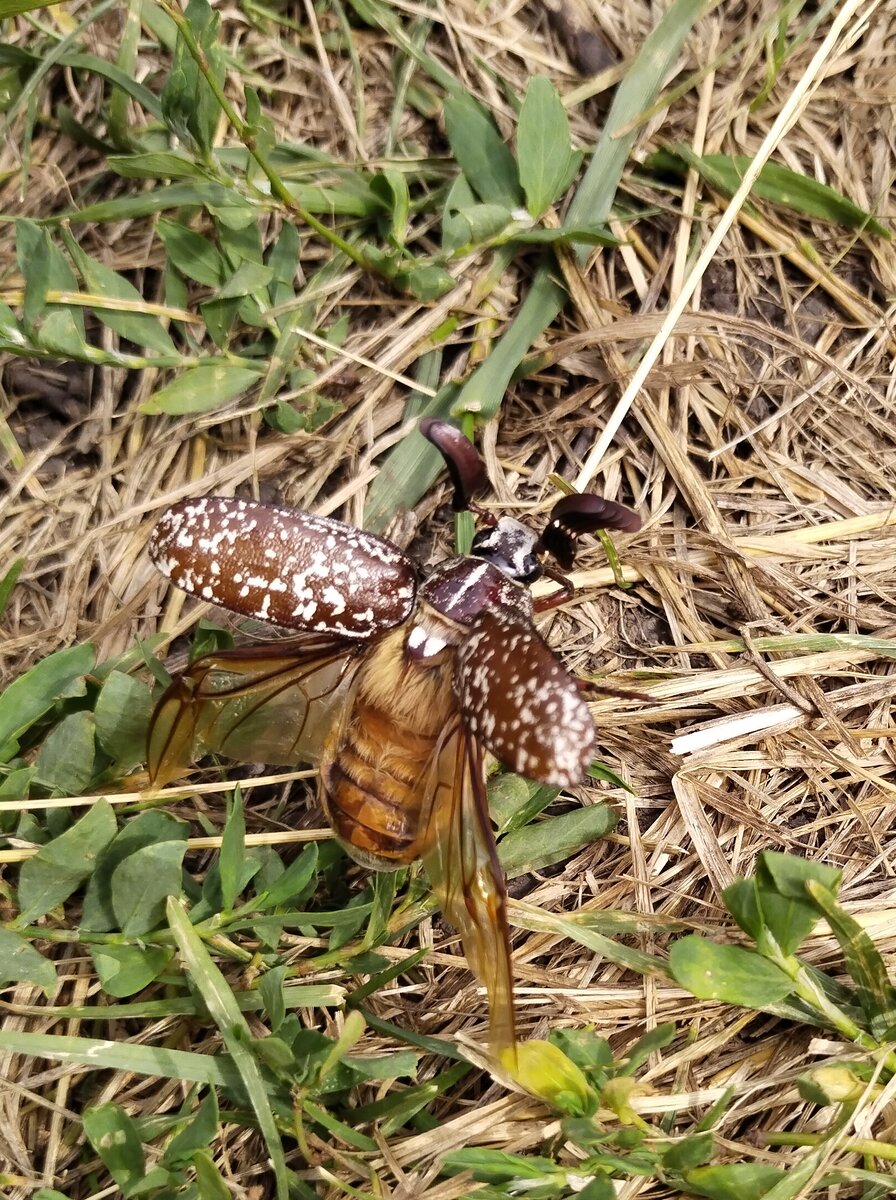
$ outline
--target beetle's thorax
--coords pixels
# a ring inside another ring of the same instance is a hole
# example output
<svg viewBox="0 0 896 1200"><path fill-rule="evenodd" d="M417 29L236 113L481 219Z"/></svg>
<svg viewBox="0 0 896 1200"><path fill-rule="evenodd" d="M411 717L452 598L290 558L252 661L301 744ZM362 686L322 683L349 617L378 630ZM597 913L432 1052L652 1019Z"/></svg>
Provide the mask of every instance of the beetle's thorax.
<svg viewBox="0 0 896 1200"><path fill-rule="evenodd" d="M448 647L457 646L466 635L466 631L483 610L499 608L512 611L531 621L532 603L528 589L508 576L490 562L470 556L460 556L439 565L420 586L418 593L418 606L409 628L405 644L406 653L413 659L433 659Z"/></svg>
<svg viewBox="0 0 896 1200"><path fill-rule="evenodd" d="M482 610L496 607L509 608L529 618L532 614L532 602L528 588L511 578L491 562L471 556L459 556L439 565L420 586L418 597L443 615L461 626L469 626Z"/></svg>

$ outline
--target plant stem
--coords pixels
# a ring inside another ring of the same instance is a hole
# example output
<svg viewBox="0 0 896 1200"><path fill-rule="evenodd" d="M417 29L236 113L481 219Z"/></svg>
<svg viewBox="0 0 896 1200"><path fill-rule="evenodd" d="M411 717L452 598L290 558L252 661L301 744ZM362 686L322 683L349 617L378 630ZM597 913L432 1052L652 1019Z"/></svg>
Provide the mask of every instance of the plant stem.
<svg viewBox="0 0 896 1200"><path fill-rule="evenodd" d="M861 1138L849 1140L838 1148L843 1151L896 1162L896 1144ZM815 1134L782 1132L765 1135L764 1140L768 1146L791 1146L814 1147L823 1144L827 1135Z"/></svg>
<svg viewBox="0 0 896 1200"><path fill-rule="evenodd" d="M180 9L167 0L160 0L160 6L174 22L184 43L238 137L269 181L273 195L291 212L363 270L368 271L373 269L364 254L331 230L300 204L290 192L257 143L254 131L240 116L227 97L220 83L210 68L205 55L195 38L191 26Z"/></svg>

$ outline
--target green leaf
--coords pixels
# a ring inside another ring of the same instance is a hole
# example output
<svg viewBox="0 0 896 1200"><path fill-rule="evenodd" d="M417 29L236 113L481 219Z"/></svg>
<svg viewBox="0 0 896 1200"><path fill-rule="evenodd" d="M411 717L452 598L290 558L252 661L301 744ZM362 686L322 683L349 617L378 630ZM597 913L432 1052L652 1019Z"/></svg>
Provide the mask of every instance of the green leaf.
<svg viewBox="0 0 896 1200"><path fill-rule="evenodd" d="M57 975L53 963L38 952L21 936L9 929L0 928L0 986L10 983L27 982L40 987L48 999L53 995L57 987Z"/></svg>
<svg viewBox="0 0 896 1200"><path fill-rule="evenodd" d="M471 1147L448 1152L444 1158L444 1166L453 1171L471 1171L476 1181L492 1183L511 1183L517 1181L542 1179L558 1175L563 1171L552 1159L538 1156L523 1156L495 1149Z"/></svg>
<svg viewBox="0 0 896 1200"><path fill-rule="evenodd" d="M215 298L220 300L251 295L268 286L274 276L271 268L260 263L244 260L219 290Z"/></svg>
<svg viewBox="0 0 896 1200"><path fill-rule="evenodd" d="M78 795L87 789L93 777L95 757L95 724L93 714L85 711L81 711L66 716L47 736L38 754L35 764L35 780L45 787L70 795Z"/></svg>
<svg viewBox="0 0 896 1200"><path fill-rule="evenodd" d="M162 178L208 180L208 172L187 155L173 151L150 151L128 155L110 155L105 158L106 165L120 177L156 181Z"/></svg>
<svg viewBox="0 0 896 1200"><path fill-rule="evenodd" d="M94 311L99 319L121 337L165 355L177 355L177 348L157 317L149 313L133 312L121 312L95 304ZM129 281L113 270L85 253L71 235L65 238L68 250L83 278L88 291L98 297L124 301L137 306L144 305L143 297Z"/></svg>
<svg viewBox="0 0 896 1200"><path fill-rule="evenodd" d="M0 802L23 801L28 797L31 783L34 776L34 766L11 769L5 776L0 776Z"/></svg>
<svg viewBox="0 0 896 1200"><path fill-rule="evenodd" d="M627 1052L625 1058L625 1064L620 1073L627 1076L633 1075L654 1054L670 1045L674 1040L677 1033L677 1028L673 1023L669 1022L658 1026L641 1036Z"/></svg>
<svg viewBox="0 0 896 1200"><path fill-rule="evenodd" d="M368 1154L376 1151L377 1143L371 1138L333 1116L329 1110L314 1103L310 1100L305 1100L303 1105L305 1112L309 1118L319 1124L329 1134L332 1141L341 1141Z"/></svg>
<svg viewBox="0 0 896 1200"><path fill-rule="evenodd" d="M687 1191L714 1200L761 1200L787 1173L781 1168L759 1163L735 1163L722 1165L699 1167L684 1173L684 1181Z"/></svg>
<svg viewBox="0 0 896 1200"><path fill-rule="evenodd" d="M272 273L272 280L269 287L270 303L276 307L287 304L295 298L295 288L300 252L300 241L298 232L292 223L286 221L281 228L276 241L268 253L267 263ZM286 313L277 317L281 332L290 327L294 318L294 314Z"/></svg>
<svg viewBox="0 0 896 1200"><path fill-rule="evenodd" d="M85 1109L83 1116L83 1125L86 1135L124 1196L128 1197L134 1193L138 1186L151 1181L157 1186L167 1181L168 1173L158 1168L146 1173L143 1151L136 1125L123 1109L111 1102L97 1107Z"/></svg>
<svg viewBox="0 0 896 1200"><path fill-rule="evenodd" d="M706 1163L714 1156L715 1140L712 1133L706 1132L688 1136L670 1146L662 1156L664 1172L679 1172L691 1170Z"/></svg>
<svg viewBox="0 0 896 1200"><path fill-rule="evenodd" d="M835 895L842 879L842 870L796 856L774 851L763 851L759 856L756 877L761 896L772 887L782 896L796 900L805 900L807 893L806 883L810 881L816 882Z"/></svg>
<svg viewBox="0 0 896 1200"><path fill-rule="evenodd" d="M557 789L534 783L510 772L502 772L489 780L488 789L488 803L490 815L499 832L506 833L525 825L542 811L557 795Z"/></svg>
<svg viewBox="0 0 896 1200"><path fill-rule="evenodd" d="M211 1087L187 1125L167 1145L161 1163L167 1167L178 1167L187 1165L195 1152L207 1148L218 1133L219 1111L216 1092Z"/></svg>
<svg viewBox="0 0 896 1200"><path fill-rule="evenodd" d="M529 349L562 308L567 295L546 270L537 275L524 302L486 360L468 379L456 397L451 413L457 415L467 412L475 413L484 423L495 416L512 378Z"/></svg>
<svg viewBox="0 0 896 1200"><path fill-rule="evenodd" d="M208 1152L201 1150L196 1150L192 1157L200 1200L232 1200L233 1194Z"/></svg>
<svg viewBox="0 0 896 1200"><path fill-rule="evenodd" d="M501 205L478 203L472 200L462 207L452 207L452 197L460 184L467 189L466 180L462 176L449 196L443 217L443 248L450 253L469 253L471 249L499 238L508 227L516 225L513 213Z"/></svg>
<svg viewBox="0 0 896 1200"><path fill-rule="evenodd" d="M818 911L807 893L807 882L817 881L835 891L843 874L838 870L795 857L775 852L763 852L759 858L755 879L758 903L764 924L785 954L792 954L818 922Z"/></svg>
<svg viewBox="0 0 896 1200"><path fill-rule="evenodd" d="M243 227L235 228L216 221L218 238L221 250L228 262L231 269L246 261L262 266L264 256L259 227L257 220Z"/></svg>
<svg viewBox="0 0 896 1200"><path fill-rule="evenodd" d="M47 7L57 0L3 0L0 3L0 18L6 18L34 11L34 10Z"/></svg>
<svg viewBox="0 0 896 1200"><path fill-rule="evenodd" d="M580 849L610 832L616 824L616 815L608 806L599 804L546 819L507 835L500 844L499 855L503 869L510 877L530 871L538 870L569 857Z"/></svg>
<svg viewBox="0 0 896 1200"><path fill-rule="evenodd" d="M164 918L166 900L181 895L182 883L182 865L187 842L181 838L153 843L139 848L125 858L113 871L111 879L111 902L118 926L127 937L146 933L158 926Z"/></svg>
<svg viewBox="0 0 896 1200"><path fill-rule="evenodd" d="M599 225L574 227L566 225L553 228L523 229L510 235L508 240L516 243L540 245L567 244L590 246L596 245L611 246L621 245L623 241L613 235L607 227Z"/></svg>
<svg viewBox="0 0 896 1200"><path fill-rule="evenodd" d="M549 1036L551 1043L555 1045L590 1077L602 1080L606 1078L607 1069L613 1066L614 1060L612 1050L606 1038L597 1035L592 1028L566 1030L558 1029L552 1030Z"/></svg>
<svg viewBox="0 0 896 1200"><path fill-rule="evenodd" d="M96 932L105 932L117 928L117 916L112 893L112 883L115 872L132 854L148 847L174 842L178 842L185 846L189 831L189 825L165 812L148 810L137 815L126 824L99 857L85 893L81 922L83 928Z"/></svg>
<svg viewBox="0 0 896 1200"><path fill-rule="evenodd" d="M276 1034L280 1029L285 1018L286 1012L283 990L286 974L288 967L284 963L265 973L259 982L258 987L269 1022L272 1033Z"/></svg>
<svg viewBox="0 0 896 1200"><path fill-rule="evenodd" d="M15 222L16 242L16 254L19 268L25 280L25 292L23 306L24 321L32 328L44 315L47 304L47 292L51 290L77 291L77 280L68 262L51 240L47 231L30 219L20 218Z"/></svg>
<svg viewBox="0 0 896 1200"><path fill-rule="evenodd" d="M610 784L613 788L618 788L634 796L636 792L622 777L612 770L604 763L593 761L587 769L586 774L593 780Z"/></svg>
<svg viewBox="0 0 896 1200"><path fill-rule="evenodd" d="M763 165L751 192L752 196L788 210L853 229L863 229L887 239L892 239L892 232L871 214L834 189L810 177L774 162ZM665 171L673 170L682 174L691 167L713 188L725 195L733 195L753 161L749 156L710 155L698 156L685 145L675 145L649 157L645 165L649 168Z"/></svg>
<svg viewBox="0 0 896 1200"><path fill-rule="evenodd" d="M444 461L438 451L415 430L395 446L383 464L369 491L364 517L364 528L374 532L382 532L391 517L400 508L410 509L431 486L444 468ZM440 390L438 395L427 403L420 415L449 418L457 389L452 385L448 385Z"/></svg>
<svg viewBox="0 0 896 1200"><path fill-rule="evenodd" d="M225 300L210 299L201 303L200 309L209 337L219 349L226 350L237 330L237 323L242 302L238 297Z"/></svg>
<svg viewBox="0 0 896 1200"><path fill-rule="evenodd" d="M516 141L520 182L525 193L527 210L535 218L540 217L568 187L583 156L572 150L568 118L561 99L550 81L545 76L536 76L530 80L519 115Z"/></svg>
<svg viewBox="0 0 896 1200"><path fill-rule="evenodd" d="M615 1200L617 1193L612 1181L606 1174L595 1175L580 1191L575 1192L575 1200Z"/></svg>
<svg viewBox="0 0 896 1200"><path fill-rule="evenodd" d="M22 327L11 309L7 304L0 302L0 337L12 343L21 345L24 335L22 331ZM9 576L13 568L12 567L4 578L4 582ZM15 560L19 562L23 560Z"/></svg>
<svg viewBox="0 0 896 1200"><path fill-rule="evenodd" d="M201 206L220 219L244 224L258 219L258 209L237 192L220 184L208 182L202 184L182 183L163 185L133 194L84 206L48 219L48 224L67 220L71 225L131 219L185 206Z"/></svg>
<svg viewBox="0 0 896 1200"><path fill-rule="evenodd" d="M759 902L755 879L738 878L721 893L726 905L740 928L756 941L758 941L765 927Z"/></svg>
<svg viewBox="0 0 896 1200"><path fill-rule="evenodd" d="M243 139L248 145L250 138L254 148L270 158L277 151L277 139L272 120L263 109L257 91L248 85L244 85L244 111L245 133ZM250 159L247 163L247 175L253 184L261 180L264 174L257 162Z"/></svg>
<svg viewBox="0 0 896 1200"><path fill-rule="evenodd" d="M219 860L219 869L222 903L225 911L231 911L243 885L243 876L245 861L245 822L240 791L236 788L231 802L223 834Z"/></svg>
<svg viewBox="0 0 896 1200"><path fill-rule="evenodd" d="M23 863L19 876L18 899L20 910L17 924L24 925L32 923L69 897L94 870L99 854L113 839L117 826L113 809L106 799L100 799L70 829L40 848L34 856Z"/></svg>
<svg viewBox="0 0 896 1200"><path fill-rule="evenodd" d="M221 407L257 384L261 377L261 372L231 365L225 358L205 362L186 370L140 405L139 412L154 415L160 414L175 415L197 414Z"/></svg>
<svg viewBox="0 0 896 1200"><path fill-rule="evenodd" d="M771 936L785 955L792 955L818 922L820 916L807 897L801 900L784 897L772 890L764 890L757 882L757 898L762 917L762 930ZM761 933L757 941L760 949L764 948Z"/></svg>
<svg viewBox="0 0 896 1200"><path fill-rule="evenodd" d="M23 319L26 330L41 347L67 356L82 354L87 345L83 314L77 307L51 303L48 299L48 292L78 292L78 285L74 272L62 252L53 244L47 231L29 220L19 218L16 222L16 256L25 284Z"/></svg>
<svg viewBox="0 0 896 1200"><path fill-rule="evenodd" d="M4 614L7 604L25 564L25 558L16 558L0 580L0 618ZM2 740L0 740L0 746L2 746Z"/></svg>
<svg viewBox="0 0 896 1200"><path fill-rule="evenodd" d="M514 909L513 922L515 926L539 932L547 932L566 938L570 938L608 960L636 973L659 978L668 978L665 964L661 959L638 950L602 933L599 927L606 915L583 911L563 914L527 907Z"/></svg>
<svg viewBox="0 0 896 1200"><path fill-rule="evenodd" d="M99 695L95 709L96 733L100 746L122 772L145 761L147 728L152 709L152 696L146 684L118 670L113 670L108 674Z"/></svg>
<svg viewBox="0 0 896 1200"><path fill-rule="evenodd" d="M469 228L460 215L477 204L476 197L464 175L459 173L449 188L444 204L442 220L442 248L448 254L459 247L467 244L469 240ZM497 206L500 212L510 214L508 210L502 206Z"/></svg>
<svg viewBox="0 0 896 1200"><path fill-rule="evenodd" d="M842 950L849 974L856 984L860 1003L872 1035L880 1041L891 1035L896 1023L896 990L890 982L886 965L880 953L862 926L838 905L832 892L811 879L806 886L819 911L824 914Z"/></svg>
<svg viewBox="0 0 896 1200"><path fill-rule="evenodd" d="M105 1070L133 1072L151 1077L210 1084L240 1091L242 1082L229 1054L205 1054L131 1042L117 1042L113 1040L59 1035L48 1035L9 1029L0 1026L0 1049L32 1057L44 1058L70 1065L82 1065L93 1071ZM158 1014L165 1017L171 1001L165 1001L166 1011Z"/></svg>
<svg viewBox="0 0 896 1200"><path fill-rule="evenodd" d="M673 0L645 39L615 92L612 104L593 155L566 213L567 225L578 227L604 223L608 218L625 165L635 140L641 134L641 114L652 105L671 70L692 27L705 10L704 0ZM588 256L583 248L576 254L581 262Z"/></svg>
<svg viewBox="0 0 896 1200"><path fill-rule="evenodd" d="M178 222L161 218L157 223L156 230L165 247L170 262L187 278L209 287L218 288L223 285L229 272L223 255L208 239Z"/></svg>
<svg viewBox="0 0 896 1200"><path fill-rule="evenodd" d="M394 281L397 286L422 301L427 303L438 299L452 290L456 284L453 276L445 269L436 265L428 265L395 272Z"/></svg>
<svg viewBox="0 0 896 1200"><path fill-rule="evenodd" d="M205 156L209 156L213 146L215 132L221 111L218 101L205 78L184 38L183 33L179 31L170 73L161 94L162 114L170 129L181 139L193 145ZM221 16L212 10L206 0L190 0L183 14L207 69L220 85L224 83L223 55L217 41Z"/></svg>
<svg viewBox="0 0 896 1200"><path fill-rule="evenodd" d="M259 899L259 905L268 908L294 902L302 895L318 869L319 852L317 844L313 842L306 846L302 851Z"/></svg>
<svg viewBox="0 0 896 1200"><path fill-rule="evenodd" d="M700 999L719 1000L749 1008L761 1009L782 999L793 990L793 983L783 971L757 953L741 947L717 944L696 936L687 936L674 943L670 950L669 966L676 981Z"/></svg>
<svg viewBox="0 0 896 1200"><path fill-rule="evenodd" d="M520 188L516 163L509 148L504 142L490 114L467 94L449 96L445 101L444 110L446 129L451 148L470 186L483 202L500 205L511 210L521 207L523 198Z"/></svg>
<svg viewBox="0 0 896 1200"><path fill-rule="evenodd" d="M373 177L370 183L370 190L383 204L390 217L389 237L396 245L403 245L406 237L410 210L410 194L405 173L394 168L387 167Z"/></svg>
<svg viewBox="0 0 896 1200"><path fill-rule="evenodd" d="M141 991L158 977L169 966L174 954L169 948L142 945L92 945L91 953L97 976L105 992L112 997L121 998L133 995Z"/></svg>

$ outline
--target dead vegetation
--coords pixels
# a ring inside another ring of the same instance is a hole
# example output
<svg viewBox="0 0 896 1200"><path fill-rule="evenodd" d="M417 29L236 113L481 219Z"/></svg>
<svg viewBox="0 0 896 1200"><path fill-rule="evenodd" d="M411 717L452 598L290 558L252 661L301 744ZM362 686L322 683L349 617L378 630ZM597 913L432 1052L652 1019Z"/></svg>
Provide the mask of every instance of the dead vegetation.
<svg viewBox="0 0 896 1200"><path fill-rule="evenodd" d="M768 1132L825 1133L831 1114L797 1095L796 1075L842 1051L816 1029L695 998L671 981L639 975L563 936L531 912L631 919L619 938L657 955L684 929L737 939L719 893L771 849L841 868L840 903L869 932L891 969L896 953L894 667L883 641L896 639L896 392L892 368L896 259L890 240L765 205L740 207L710 264L693 270L727 203L691 173L681 187L662 193L638 169L657 147L685 143L696 155L756 153L829 30L798 9L785 42L775 40L776 8L722 5L699 19L665 99L639 130L623 203L648 213L618 223L624 245L560 263L571 298L543 341L539 372L514 384L480 437L499 501L544 511L551 474L632 503L645 519L642 533L616 542L629 590L618 589L599 545L581 561L579 597L545 624L573 671L649 693L647 705L598 698L599 754L633 789L581 788L580 803L610 799L621 817L615 833L529 883L512 914L522 1036L594 1023L619 1055L648 1029L674 1020L680 1036L650 1060L633 1105L648 1120L696 1118L732 1087L735 1098L716 1131L723 1160L791 1165L802 1150L765 1144ZM521 257L483 298L483 255L444 298L425 304L387 289L348 264L315 299L315 329L348 314L348 334L336 353L309 350L315 389L339 407L316 432L274 433L251 398L196 417L147 416L137 410L165 378L159 372L5 359L2 406L5 440L0 564L26 560L3 617L3 667L6 683L52 651L89 639L108 660L157 630L176 643L204 610L167 590L144 554L148 532L159 511L184 495L240 492L363 523L366 492L388 450L406 435L407 378L452 313L459 316L441 378L463 378L517 311L534 259ZM298 6L302 32L269 29L234 6L222 10L225 45L244 75L263 79L277 134L362 166L412 143L435 170L451 170L439 121L404 108L394 129L393 43L381 31L355 29L356 62L333 46L338 17ZM612 50L612 65L583 80L541 5L481 5L464 0L436 11L428 48L494 113L506 134L530 73L547 73L567 99L576 143L593 145L615 86L653 23L645 3L582 5L590 26ZM894 167L893 74L896 10L885 2L851 10L866 22L833 44L775 149L775 161L830 185L889 225ZM370 1194L452 1200L472 1193L470 1177L439 1177L443 1154L468 1145L562 1157L555 1114L475 1072L431 1104L437 1130L395 1129L368 1155L310 1138L325 1164L294 1168L319 1196L343 1195L338 1179ZM168 1112L184 1102L185 1085L120 1070L85 1083L86 1069L5 1052L0 1062L0 1148L16 1199L44 1184L78 1197L97 1194L77 1125L82 1104L113 1100L134 1115ZM423 1033L482 1040L484 1005L450 931L428 917L383 954L396 962L422 944L435 947L421 966L369 1000L377 1016ZM18 118L10 124L2 152L4 213L41 217L81 203L98 158L49 123L36 127L23 182ZM102 1032L77 1018L41 1017L37 990L24 984L4 992L4 1029L214 1050L177 1019L116 1022ZM139 218L78 228L89 251L143 281L145 299L163 301L151 222ZM235 1196L268 1195L269 1181L256 1135L237 1123L225 1125L215 1156ZM894 1140L894 1082L859 1102L823 1167L844 1163L850 1137ZM63 985L53 1004L85 1005L96 992L90 957L75 940L52 950ZM683 288L694 294L642 387L626 395L641 356ZM96 109L98 78L57 71L53 83L79 121ZM419 546L448 549L442 487L417 506ZM278 798L247 810L249 833L292 837ZM89 27L93 54L115 58L124 14L113 8ZM800 950L806 962L838 974L841 953L823 925ZM327 250L305 231L300 271L310 276ZM4 297L21 288L8 224ZM631 1177L616 1195L668 1195L658 1183ZM295 965L320 942L288 937L286 959ZM157 87L161 64L140 58L140 80ZM388 1037L369 1031L363 1052L396 1048ZM214 793L200 798L207 823L222 822ZM610 423L619 426L599 461L591 454ZM322 1027L336 1033L343 1016L331 1010ZM775 48L788 50L767 87ZM10 40L29 43L24 22ZM420 1079L437 1068L424 1056Z"/></svg>

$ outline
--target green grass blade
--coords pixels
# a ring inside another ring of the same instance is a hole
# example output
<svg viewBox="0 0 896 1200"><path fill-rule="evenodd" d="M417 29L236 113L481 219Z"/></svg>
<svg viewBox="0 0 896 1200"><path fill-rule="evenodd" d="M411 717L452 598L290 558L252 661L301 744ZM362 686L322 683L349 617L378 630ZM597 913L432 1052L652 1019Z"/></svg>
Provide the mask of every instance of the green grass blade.
<svg viewBox="0 0 896 1200"><path fill-rule="evenodd" d="M167 905L168 922L194 984L201 994L238 1072L259 1124L272 1163L278 1200L288 1200L288 1185L285 1157L271 1104L258 1062L249 1048L251 1031L225 978L214 962L189 920L182 904L172 896Z"/></svg>
<svg viewBox="0 0 896 1200"><path fill-rule="evenodd" d="M863 927L838 904L832 892L816 881L808 880L805 887L815 903L824 914L841 948L849 975L856 984L860 1003L872 1035L880 1040L891 1039L896 1028L896 991L890 981L886 965L879 951Z"/></svg>
<svg viewBox="0 0 896 1200"><path fill-rule="evenodd" d="M598 225L606 222L637 132L636 118L654 101L692 26L705 7L706 0L676 0L645 41L617 91L606 124L586 172L566 213L565 222L569 227ZM549 266L540 269L516 318L481 367L473 374L462 389L453 411L475 413L487 420L495 414L512 377L531 346L553 320L565 302L566 293L553 279ZM585 261L591 249L581 245L574 250L580 262Z"/></svg>
<svg viewBox="0 0 896 1200"><path fill-rule="evenodd" d="M565 222L570 226L600 224L607 220L622 174L638 130L638 119L653 102L680 52L685 39L704 9L714 6L706 0L675 0L646 39L617 90L605 126L590 163L566 214ZM589 250L581 246L576 252L581 262L585 260Z"/></svg>
<svg viewBox="0 0 896 1200"><path fill-rule="evenodd" d="M242 1092L244 1083L230 1056L202 1054L128 1042L114 1042L109 1040L57 1035L47 1035L22 1031L0 1029L0 1050L75 1066L84 1066L94 1070L107 1070L130 1072L155 1077L222 1086Z"/></svg>

